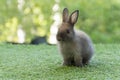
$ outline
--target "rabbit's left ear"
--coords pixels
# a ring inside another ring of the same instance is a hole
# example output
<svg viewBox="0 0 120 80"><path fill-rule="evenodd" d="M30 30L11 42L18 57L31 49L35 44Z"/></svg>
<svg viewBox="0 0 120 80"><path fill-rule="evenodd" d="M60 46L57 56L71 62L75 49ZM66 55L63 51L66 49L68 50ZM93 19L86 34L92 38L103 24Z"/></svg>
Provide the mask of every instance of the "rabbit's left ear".
<svg viewBox="0 0 120 80"><path fill-rule="evenodd" d="M69 21L69 22L74 25L77 21L78 19L79 14L79 10L74 11L70 16Z"/></svg>

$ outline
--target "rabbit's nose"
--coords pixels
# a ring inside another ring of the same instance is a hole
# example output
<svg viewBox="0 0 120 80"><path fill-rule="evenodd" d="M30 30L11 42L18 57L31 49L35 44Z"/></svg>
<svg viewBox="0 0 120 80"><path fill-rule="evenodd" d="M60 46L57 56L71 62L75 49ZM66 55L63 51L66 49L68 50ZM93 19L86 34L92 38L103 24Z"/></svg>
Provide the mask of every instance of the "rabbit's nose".
<svg viewBox="0 0 120 80"><path fill-rule="evenodd" d="M60 32L57 36L57 40L60 41L64 40L64 35L61 33Z"/></svg>
<svg viewBox="0 0 120 80"><path fill-rule="evenodd" d="M63 40L59 37L56 39L59 41Z"/></svg>
<svg viewBox="0 0 120 80"><path fill-rule="evenodd" d="M60 41L62 41L62 38L59 36L57 36L57 40Z"/></svg>

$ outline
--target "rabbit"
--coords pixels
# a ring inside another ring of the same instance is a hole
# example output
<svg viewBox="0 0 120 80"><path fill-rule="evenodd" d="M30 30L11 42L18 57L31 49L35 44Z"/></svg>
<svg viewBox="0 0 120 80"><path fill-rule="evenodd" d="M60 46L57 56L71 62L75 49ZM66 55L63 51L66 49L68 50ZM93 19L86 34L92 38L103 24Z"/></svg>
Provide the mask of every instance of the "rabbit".
<svg viewBox="0 0 120 80"><path fill-rule="evenodd" d="M75 31L74 26L78 19L79 14L79 10L75 10L69 17L69 13L67 8L64 8L62 16L62 22L59 28L58 29L56 36L58 47L60 49L58 49L62 55L63 59L63 65L66 66L73 66L82 67L88 64L94 53L94 49L92 41L90 38L85 32L76 30Z"/></svg>

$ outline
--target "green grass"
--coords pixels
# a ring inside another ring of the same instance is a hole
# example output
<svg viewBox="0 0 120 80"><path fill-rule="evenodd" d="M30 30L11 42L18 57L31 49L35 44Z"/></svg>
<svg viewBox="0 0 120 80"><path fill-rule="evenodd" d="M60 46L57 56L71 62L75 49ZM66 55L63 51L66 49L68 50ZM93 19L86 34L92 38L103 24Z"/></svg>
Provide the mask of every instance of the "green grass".
<svg viewBox="0 0 120 80"><path fill-rule="evenodd" d="M91 62L88 66L82 68L74 67L66 67L61 66L62 60L62 59L61 55L57 52L57 48L56 46L44 45L32 46L34 45L20 45L4 44L0 44L0 80L120 80L120 44L96 44L95 47L96 49L95 54Z"/></svg>

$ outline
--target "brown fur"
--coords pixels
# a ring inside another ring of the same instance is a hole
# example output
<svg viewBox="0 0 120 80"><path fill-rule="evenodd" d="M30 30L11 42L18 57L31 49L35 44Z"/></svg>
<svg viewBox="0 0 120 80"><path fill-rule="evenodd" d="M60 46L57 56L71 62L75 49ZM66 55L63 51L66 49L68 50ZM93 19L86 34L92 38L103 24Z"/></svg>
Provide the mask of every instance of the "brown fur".
<svg viewBox="0 0 120 80"><path fill-rule="evenodd" d="M81 66L81 67L89 63L90 60L93 54L94 50L92 42L88 35L82 31L74 30L74 25L77 21L78 16L79 12L78 10L74 11L70 16L70 18L68 14L68 10L66 7L63 11L63 21L61 25L58 30L57 37L56 35L58 42L58 46L61 54L62 54L64 62L63 61L63 65L69 66L73 65L74 66Z"/></svg>

